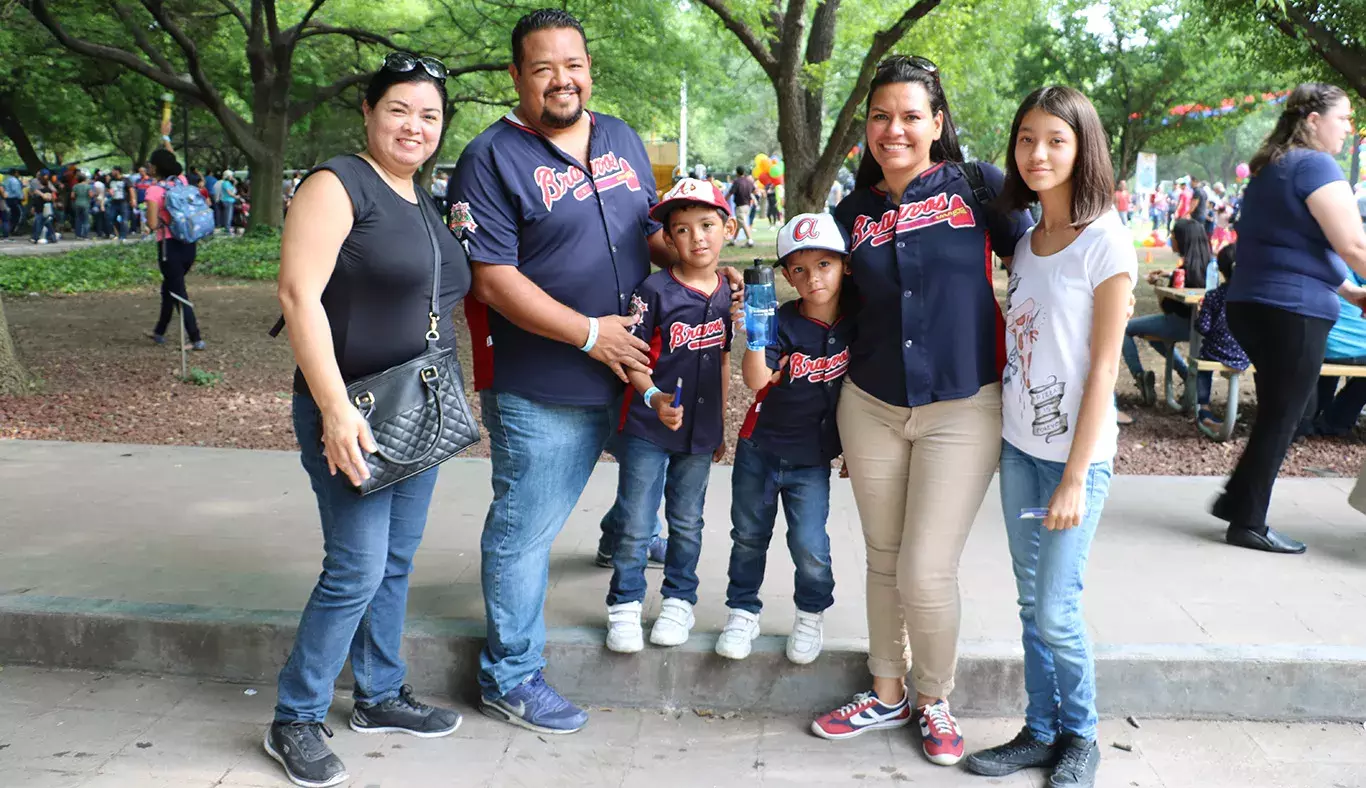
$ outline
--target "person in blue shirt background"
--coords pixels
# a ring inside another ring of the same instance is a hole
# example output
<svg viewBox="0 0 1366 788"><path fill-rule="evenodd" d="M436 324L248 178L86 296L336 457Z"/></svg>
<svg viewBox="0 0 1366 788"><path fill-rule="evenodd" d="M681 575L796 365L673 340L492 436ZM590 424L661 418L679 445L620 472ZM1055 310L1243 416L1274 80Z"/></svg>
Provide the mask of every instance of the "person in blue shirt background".
<svg viewBox="0 0 1366 788"><path fill-rule="evenodd" d="M665 225L666 239L680 257L679 262L644 279L631 298L631 314L639 319L632 331L650 344L650 372L633 370L628 374L637 397L629 389L623 409L618 504L624 522L613 556L614 571L609 590L607 648L620 653L634 653L643 649L642 607L646 591L645 572L649 543L657 528L657 514L662 498L669 531L665 560L661 610L651 630L650 642L665 647L686 643L693 625L698 583L696 570L701 548L703 508L712 462L725 456L724 417L730 375L729 352L733 329L730 317L730 292L718 267L719 254L738 228L722 192L709 182L685 177L675 184L649 215Z"/></svg>
<svg viewBox="0 0 1366 788"><path fill-rule="evenodd" d="M1348 184L1335 158L1352 129L1351 106L1343 89L1322 83L1304 83L1290 93L1277 124L1250 163L1252 173L1238 220L1238 272L1229 289L1227 313L1230 329L1255 366L1258 415L1242 454L1222 493L1211 505L1211 514L1229 523L1225 540L1232 545L1278 553L1303 553L1306 545L1266 526L1266 516L1274 481L1317 384L1328 336L1339 314L1339 294L1357 304L1366 303L1366 290L1349 280L1349 268L1366 276L1366 237Z"/></svg>
<svg viewBox="0 0 1366 788"><path fill-rule="evenodd" d="M854 190L836 207L835 218L850 238L851 283L861 296L849 366L837 411L837 422L867 548L869 661L873 690L813 720L813 734L835 740L918 721L926 758L947 767L963 758L963 737L946 701L954 686L960 616L958 565L966 539L998 464L1001 448L1001 373L1005 363L1005 323L991 283L993 251L1007 261L1031 222L1026 211L1001 212L989 204L999 196L1004 178L998 167L964 163L937 66L924 58L895 56L879 64L871 83L866 110L866 144Z"/></svg>
<svg viewBox="0 0 1366 788"><path fill-rule="evenodd" d="M1308 433L1327 436L1342 436L1352 432L1366 403L1366 378L1350 378L1338 392L1339 376L1320 376L1315 397L1306 414L1313 419ZM1339 316L1327 338L1324 362L1330 364L1366 366L1366 319L1359 305L1338 296L1341 300ZM1366 278L1353 271L1350 280L1358 286L1366 286Z"/></svg>
<svg viewBox="0 0 1366 788"><path fill-rule="evenodd" d="M835 412L848 363L853 321L848 318L843 284L849 272L844 233L830 214L800 214L783 225L778 238L778 266L800 297L779 307L776 343L758 349L748 345L743 360L743 382L757 395L740 430L732 473L731 546L727 595L728 618L715 648L718 655L736 660L747 657L759 632L760 590L766 567L766 559L781 497L787 526L787 542L796 570L794 579L796 611L785 654L796 665L815 661L823 645L823 612L833 604L834 581L828 532L831 463L841 452Z"/></svg>

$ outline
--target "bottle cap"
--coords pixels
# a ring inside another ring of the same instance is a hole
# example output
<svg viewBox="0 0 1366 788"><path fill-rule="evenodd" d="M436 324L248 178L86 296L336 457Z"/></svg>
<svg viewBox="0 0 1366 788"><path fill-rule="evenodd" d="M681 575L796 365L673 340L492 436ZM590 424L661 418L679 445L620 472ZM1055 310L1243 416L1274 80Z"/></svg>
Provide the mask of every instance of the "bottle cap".
<svg viewBox="0 0 1366 788"><path fill-rule="evenodd" d="M772 285L774 282L773 268L765 265L756 265L744 270L744 281L746 285Z"/></svg>

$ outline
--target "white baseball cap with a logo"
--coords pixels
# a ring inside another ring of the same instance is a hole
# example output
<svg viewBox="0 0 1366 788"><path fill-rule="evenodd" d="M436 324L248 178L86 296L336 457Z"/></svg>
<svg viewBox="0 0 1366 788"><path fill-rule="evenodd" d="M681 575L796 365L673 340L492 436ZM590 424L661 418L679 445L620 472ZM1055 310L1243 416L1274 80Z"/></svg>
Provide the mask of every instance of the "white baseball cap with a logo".
<svg viewBox="0 0 1366 788"><path fill-rule="evenodd" d="M843 230L829 213L805 213L793 217L780 229L777 244L779 262L793 252L808 249L816 249L836 252L843 255L848 253L848 246Z"/></svg>

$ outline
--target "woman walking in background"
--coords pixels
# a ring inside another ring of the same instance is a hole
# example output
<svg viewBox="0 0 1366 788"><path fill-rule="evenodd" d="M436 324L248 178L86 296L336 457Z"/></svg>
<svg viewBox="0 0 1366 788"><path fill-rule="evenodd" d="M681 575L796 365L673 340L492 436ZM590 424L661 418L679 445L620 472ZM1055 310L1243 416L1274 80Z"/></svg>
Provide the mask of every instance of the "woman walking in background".
<svg viewBox="0 0 1366 788"><path fill-rule="evenodd" d="M165 334L172 318L178 309L182 312L189 349L202 351L206 349L193 308L175 297L189 301L185 278L195 262L197 244L176 239L170 232L171 217L165 205L167 189L187 184L181 165L175 155L168 136L163 135L164 147L153 152L149 158L150 177L154 182L147 188L146 199L147 226L154 234L157 246L158 263L162 278L160 313L156 325L147 336L158 345L165 343Z"/></svg>
<svg viewBox="0 0 1366 788"><path fill-rule="evenodd" d="M1318 380L1329 333L1339 313L1338 294L1359 305L1366 304L1366 291L1349 280L1349 269L1366 276L1366 239L1348 183L1334 158L1352 130L1351 106L1343 89L1322 83L1304 83L1291 92L1276 126L1250 162L1252 177L1246 189L1237 226L1239 269L1228 290L1227 322L1235 337L1256 368L1255 381L1259 410L1244 451L1210 512L1229 524L1225 539L1229 544L1275 553L1304 553L1306 545L1267 526L1266 515L1276 477Z"/></svg>

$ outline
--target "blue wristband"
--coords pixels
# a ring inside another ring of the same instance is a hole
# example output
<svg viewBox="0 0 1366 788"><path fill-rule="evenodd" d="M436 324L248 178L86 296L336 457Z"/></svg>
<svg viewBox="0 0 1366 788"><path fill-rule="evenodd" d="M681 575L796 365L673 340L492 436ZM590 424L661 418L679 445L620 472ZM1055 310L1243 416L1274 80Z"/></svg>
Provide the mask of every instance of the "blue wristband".
<svg viewBox="0 0 1366 788"><path fill-rule="evenodd" d="M652 403L652 399L655 394L662 394L661 390L654 386L651 386L648 390L642 394L646 405L652 409L655 409Z"/></svg>

